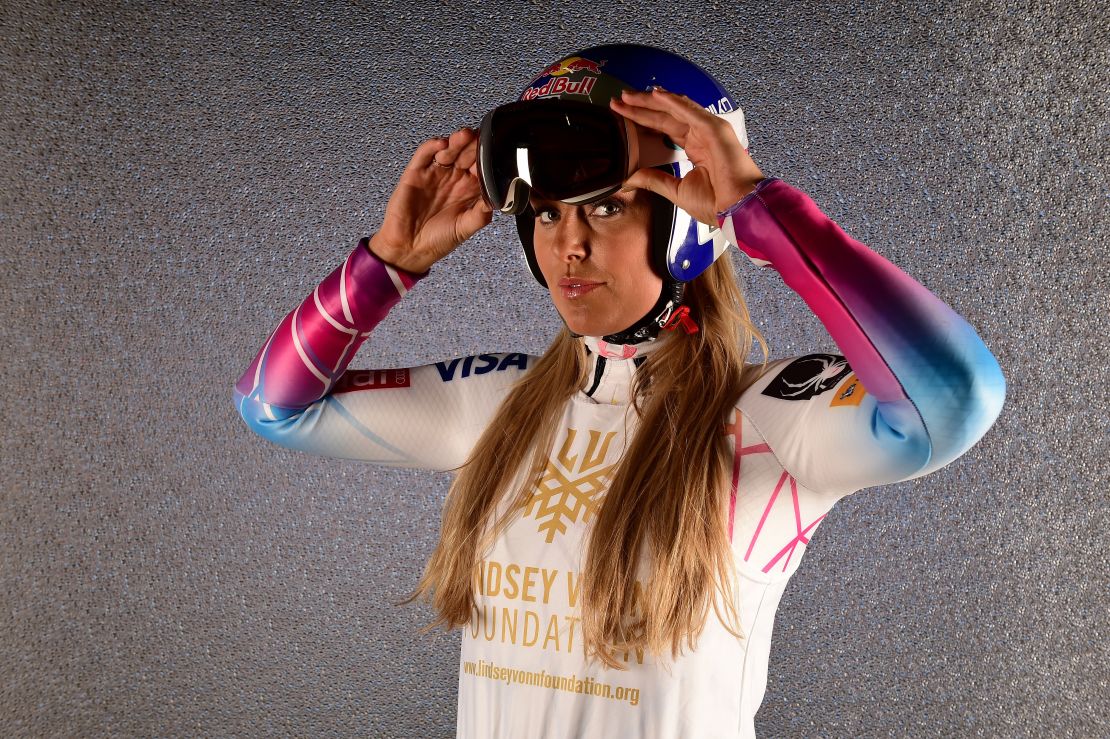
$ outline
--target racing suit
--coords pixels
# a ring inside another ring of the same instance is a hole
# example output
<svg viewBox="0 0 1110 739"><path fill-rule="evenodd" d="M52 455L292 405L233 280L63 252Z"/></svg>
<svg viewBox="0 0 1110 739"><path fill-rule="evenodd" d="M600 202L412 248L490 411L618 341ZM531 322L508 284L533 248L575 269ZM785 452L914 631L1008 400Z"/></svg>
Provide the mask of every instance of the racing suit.
<svg viewBox="0 0 1110 739"><path fill-rule="evenodd" d="M635 652L618 655L627 670L606 669L583 654L578 596L585 540L613 472L638 421L628 402L632 381L645 356L666 340L619 347L585 336L590 380L565 406L546 468L528 500L479 563L475 577L476 609L463 634L458 711L458 736L750 737L764 690L776 606L818 525L838 499L858 489L922 476L951 462L981 438L1001 410L1006 385L997 362L968 323L916 281L841 230L805 194L774 177L720 216L720 227L755 263L776 269L822 321L843 354L815 354L776 361L741 395L722 430L734 451L726 515L737 577L737 603L744 639L728 632L712 612L695 648L674 659ZM412 368L350 371L346 367L371 330L419 279L377 260L365 240L281 323L236 385L235 404L251 430L283 446L329 456L446 471L460 466L510 388L536 360L520 353L484 354Z"/></svg>

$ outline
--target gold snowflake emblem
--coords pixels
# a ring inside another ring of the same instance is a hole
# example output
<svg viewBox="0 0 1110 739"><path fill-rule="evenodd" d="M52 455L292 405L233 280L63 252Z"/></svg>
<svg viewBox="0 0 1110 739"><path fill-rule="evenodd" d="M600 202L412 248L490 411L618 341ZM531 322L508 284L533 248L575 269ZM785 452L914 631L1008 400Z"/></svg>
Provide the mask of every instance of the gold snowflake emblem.
<svg viewBox="0 0 1110 739"><path fill-rule="evenodd" d="M547 544L553 542L555 536L566 532L568 523L588 523L595 515L615 464L603 466L615 431L604 433L590 429L586 449L571 456L577 434L576 429L569 429L560 450L548 464L543 475L524 507L524 516L540 520L538 531L546 533Z"/></svg>

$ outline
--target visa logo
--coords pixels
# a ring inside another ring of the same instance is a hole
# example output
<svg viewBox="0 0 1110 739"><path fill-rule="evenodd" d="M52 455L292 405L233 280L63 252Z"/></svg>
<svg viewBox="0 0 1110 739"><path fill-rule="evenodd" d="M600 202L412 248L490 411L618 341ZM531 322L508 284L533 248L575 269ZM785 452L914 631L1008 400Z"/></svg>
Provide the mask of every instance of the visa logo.
<svg viewBox="0 0 1110 739"><path fill-rule="evenodd" d="M528 355L521 353L512 353L503 355L484 354L453 359L449 362L436 362L436 367L444 383L459 377L464 378L474 375L479 375L494 371L503 371L510 367L516 367L522 370L527 369Z"/></svg>

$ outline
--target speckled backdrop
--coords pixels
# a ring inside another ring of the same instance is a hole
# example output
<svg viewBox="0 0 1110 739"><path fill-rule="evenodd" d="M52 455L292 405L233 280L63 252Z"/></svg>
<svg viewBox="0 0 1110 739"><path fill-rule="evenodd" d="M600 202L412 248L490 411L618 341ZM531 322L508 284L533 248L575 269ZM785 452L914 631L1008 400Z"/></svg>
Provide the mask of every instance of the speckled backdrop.
<svg viewBox="0 0 1110 739"><path fill-rule="evenodd" d="M748 114L753 154L763 169L807 191L846 230L913 274L970 320L1000 359L1011 387L998 425L967 455L932 477L858 494L838 505L819 531L782 604L759 731L765 736L1107 736L1108 708L1107 384L1108 16L1097 2L871 3L828 9L784 3L500 2L252 5L29 3L0 4L0 220L4 412L0 504L0 736L447 736L454 732L458 637L420 635L427 610L391 605L408 593L436 537L445 477L314 458L269 445L247 431L231 404L231 386L277 321L376 224L399 169L419 140L477 120L563 52L602 41L631 40L668 46L701 62L734 91ZM383 323L354 366L416 364L483 350L542 350L557 324L544 294L526 275L509 219L502 219L452 256ZM833 347L820 325L774 276L743 266L750 303L777 356Z"/></svg>

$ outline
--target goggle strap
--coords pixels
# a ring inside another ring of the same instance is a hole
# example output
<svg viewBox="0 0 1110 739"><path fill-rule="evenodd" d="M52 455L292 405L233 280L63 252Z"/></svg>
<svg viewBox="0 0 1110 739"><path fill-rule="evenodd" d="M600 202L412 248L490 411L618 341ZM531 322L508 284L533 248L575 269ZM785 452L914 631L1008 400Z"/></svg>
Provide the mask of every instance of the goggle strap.
<svg viewBox="0 0 1110 739"><path fill-rule="evenodd" d="M577 196L559 201L571 205L587 204L591 202L605 197L615 192L619 189L619 185L602 188L579 196Z"/></svg>

